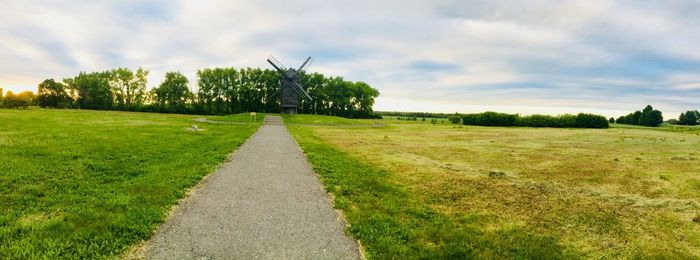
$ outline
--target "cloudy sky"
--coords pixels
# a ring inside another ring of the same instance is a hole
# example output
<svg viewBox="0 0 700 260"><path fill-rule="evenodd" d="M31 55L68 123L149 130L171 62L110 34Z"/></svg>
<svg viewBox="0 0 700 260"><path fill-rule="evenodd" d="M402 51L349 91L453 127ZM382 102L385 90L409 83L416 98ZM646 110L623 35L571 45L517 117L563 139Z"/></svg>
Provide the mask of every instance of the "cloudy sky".
<svg viewBox="0 0 700 260"><path fill-rule="evenodd" d="M399 1L363 0L341 1L306 0L298 1L37 1L2 1L0 7L0 88L12 91L34 89L45 78L62 78L76 75L79 71L97 71L120 67L136 68L140 66L150 70L149 86L157 86L167 71L182 71L194 82L197 69L217 66L250 67L269 67L265 60L271 53L289 66L298 66L307 55L316 59L309 70L368 83L382 92L374 110L454 112L494 111L532 113L592 112L616 116L653 104L669 117L690 109L700 108L700 1L601 1L487 0Z"/></svg>

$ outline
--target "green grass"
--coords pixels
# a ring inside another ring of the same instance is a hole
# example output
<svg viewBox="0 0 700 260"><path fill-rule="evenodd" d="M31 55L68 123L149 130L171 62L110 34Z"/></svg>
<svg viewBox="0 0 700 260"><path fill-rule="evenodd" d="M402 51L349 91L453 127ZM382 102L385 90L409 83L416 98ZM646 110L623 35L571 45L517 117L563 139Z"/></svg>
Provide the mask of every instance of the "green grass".
<svg viewBox="0 0 700 260"><path fill-rule="evenodd" d="M210 116L204 117L209 120L216 121L232 122L245 123L260 123L264 122L265 113L259 113L254 117L252 116L248 113L242 113L238 114L235 114L223 116Z"/></svg>
<svg viewBox="0 0 700 260"><path fill-rule="evenodd" d="M131 246L149 238L154 230L165 218L170 208L192 187L226 160L228 155L256 130L259 124L232 125L197 123L201 131L190 130L195 116L99 111L63 110L0 110L0 259L55 258L108 258L118 256ZM211 117L211 119L236 120L246 116Z"/></svg>
<svg viewBox="0 0 700 260"><path fill-rule="evenodd" d="M658 127L652 127L632 125L622 124L610 124L611 129L612 128L638 129L654 130L661 131L680 132L700 134L700 126L692 126L674 125L670 125L666 124Z"/></svg>
<svg viewBox="0 0 700 260"><path fill-rule="evenodd" d="M356 120L339 117L326 116L320 115L282 115L284 120L285 124L290 125L354 125L364 125L371 124L377 122L377 120Z"/></svg>
<svg viewBox="0 0 700 260"><path fill-rule="evenodd" d="M351 226L348 231L361 241L369 258L654 258L700 258L700 137L694 132L661 131L644 128L578 129L532 128L508 128L396 123L387 119L385 127L369 127L374 122L359 120L356 124L324 125L321 118L314 117L316 125L290 125L290 130L304 150L328 190L335 197L335 206L344 211Z"/></svg>

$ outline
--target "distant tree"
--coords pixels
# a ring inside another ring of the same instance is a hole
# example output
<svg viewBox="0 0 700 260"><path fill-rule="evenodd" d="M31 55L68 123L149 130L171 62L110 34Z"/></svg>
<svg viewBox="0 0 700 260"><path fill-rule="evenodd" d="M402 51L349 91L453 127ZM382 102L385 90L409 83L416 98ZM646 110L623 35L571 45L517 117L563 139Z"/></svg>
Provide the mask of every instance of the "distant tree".
<svg viewBox="0 0 700 260"><path fill-rule="evenodd" d="M59 82L54 81L54 79L47 79L38 85L38 94L36 98L37 104L42 107L63 108L67 107L71 103L71 99L65 90L65 85Z"/></svg>
<svg viewBox="0 0 700 260"><path fill-rule="evenodd" d="M146 92L147 77L149 72L140 68L135 73L127 68L119 68L108 72L110 89L113 94L114 100L119 110L132 110L136 107L141 106L145 100Z"/></svg>
<svg viewBox="0 0 700 260"><path fill-rule="evenodd" d="M700 113L697 112L699 111L688 111L686 112L681 114L678 121L679 121L678 124L683 125L689 125L694 126L699 124L700 122L698 122L700 119Z"/></svg>
<svg viewBox="0 0 700 260"><path fill-rule="evenodd" d="M663 119L662 112L658 110L653 110L646 116L645 120L644 125L647 126L657 127L663 124Z"/></svg>
<svg viewBox="0 0 700 260"><path fill-rule="evenodd" d="M136 72L133 80L129 86L130 88L127 89L126 102L129 108L139 107L145 104L147 97L147 78L150 72L139 67Z"/></svg>
<svg viewBox="0 0 700 260"><path fill-rule="evenodd" d="M654 108L650 105L648 105L641 111L636 111L625 116L619 117L616 121L616 123L621 124L639 125L657 127L663 123L663 117L661 111L652 109Z"/></svg>
<svg viewBox="0 0 700 260"><path fill-rule="evenodd" d="M2 105L3 105L4 108L16 108L15 103L16 98L15 94L11 91L7 91L7 92L4 96Z"/></svg>
<svg viewBox="0 0 700 260"><path fill-rule="evenodd" d="M154 91L156 101L161 107L166 109L171 112L184 112L184 106L192 94L188 86L189 81L184 75L179 72L169 72L166 73L164 82L157 88Z"/></svg>
<svg viewBox="0 0 700 260"><path fill-rule="evenodd" d="M452 123L455 124L459 124L461 122L462 116L457 113L456 113L453 115L448 116L448 120Z"/></svg>
<svg viewBox="0 0 700 260"><path fill-rule="evenodd" d="M107 109L169 112L167 111L207 114L224 114L254 111L276 112L280 109L279 93L272 95L278 91L281 75L275 70L252 68L221 68L198 70L198 91L195 95L188 91L183 97L176 97L169 85L163 88L159 86L149 91L146 90L148 71L140 68L134 72L126 68L119 68L114 70L99 72L81 72L78 76L63 79L64 90L71 101L67 106L72 108L95 109ZM366 83L346 81L341 77L327 77L318 73L307 74L302 72L300 76L300 83L314 99L310 101L304 98L300 98L299 112L358 118L382 118L371 109L379 92ZM417 120L418 114L406 114L404 119ZM426 117L427 113L420 113L422 117ZM178 81L170 78L171 83Z"/></svg>
<svg viewBox="0 0 700 260"><path fill-rule="evenodd" d="M34 96L33 92L29 91L20 92L20 93L16 95L10 91L8 91L4 98L3 106L7 108L26 108L32 104Z"/></svg>
<svg viewBox="0 0 700 260"><path fill-rule="evenodd" d="M641 121L643 113L640 111L635 111L632 115L632 117L630 121L631 124L636 125L641 125Z"/></svg>
<svg viewBox="0 0 700 260"><path fill-rule="evenodd" d="M655 119L653 115L654 110L652 106L648 105L641 111L641 115L638 120L638 125L649 126L657 126L661 124L655 124Z"/></svg>
<svg viewBox="0 0 700 260"><path fill-rule="evenodd" d="M614 117L610 117L609 119L609 123L613 124L614 122L615 124L615 118Z"/></svg>
<svg viewBox="0 0 700 260"><path fill-rule="evenodd" d="M112 109L114 101L114 94L113 94L109 83L111 75L109 72L94 72L90 73L82 72L77 76L70 79L65 79L64 81L69 89L75 91L78 97L76 101L76 107L84 109L98 109L103 110L108 109Z"/></svg>
<svg viewBox="0 0 700 260"><path fill-rule="evenodd" d="M27 105L22 107L30 106L35 104L35 94L31 91L23 91L16 95L16 96L22 103L26 103Z"/></svg>

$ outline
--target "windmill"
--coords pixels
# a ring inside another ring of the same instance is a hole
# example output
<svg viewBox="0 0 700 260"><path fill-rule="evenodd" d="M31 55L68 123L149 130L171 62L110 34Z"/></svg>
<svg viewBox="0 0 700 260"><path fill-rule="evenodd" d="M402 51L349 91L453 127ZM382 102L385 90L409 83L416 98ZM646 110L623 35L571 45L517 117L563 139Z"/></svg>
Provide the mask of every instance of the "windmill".
<svg viewBox="0 0 700 260"><path fill-rule="evenodd" d="M308 101L313 100L309 94L304 90L303 86L299 84L300 72L306 69L312 63L312 58L308 57L304 63L297 69L290 68L288 69L283 66L275 57L271 56L266 60L282 75L281 85L279 89L271 95L271 97L280 94L281 104L281 112L284 114L297 114L297 110L299 106L299 96L301 92Z"/></svg>

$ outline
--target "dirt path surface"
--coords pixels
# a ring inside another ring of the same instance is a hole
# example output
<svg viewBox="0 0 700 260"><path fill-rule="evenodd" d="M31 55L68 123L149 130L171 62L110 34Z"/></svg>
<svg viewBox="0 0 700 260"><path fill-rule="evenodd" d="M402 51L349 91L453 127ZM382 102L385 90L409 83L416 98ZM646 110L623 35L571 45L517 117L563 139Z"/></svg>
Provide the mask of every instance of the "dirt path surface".
<svg viewBox="0 0 700 260"><path fill-rule="evenodd" d="M265 123L231 158L221 169L207 177L193 192L191 196L183 200L170 217L159 229L145 247L146 259L247 259L251 258L274 259L356 259L360 258L357 242L345 235L343 231L344 223L332 207L327 193L322 190L320 182L279 117L266 115Z"/></svg>

